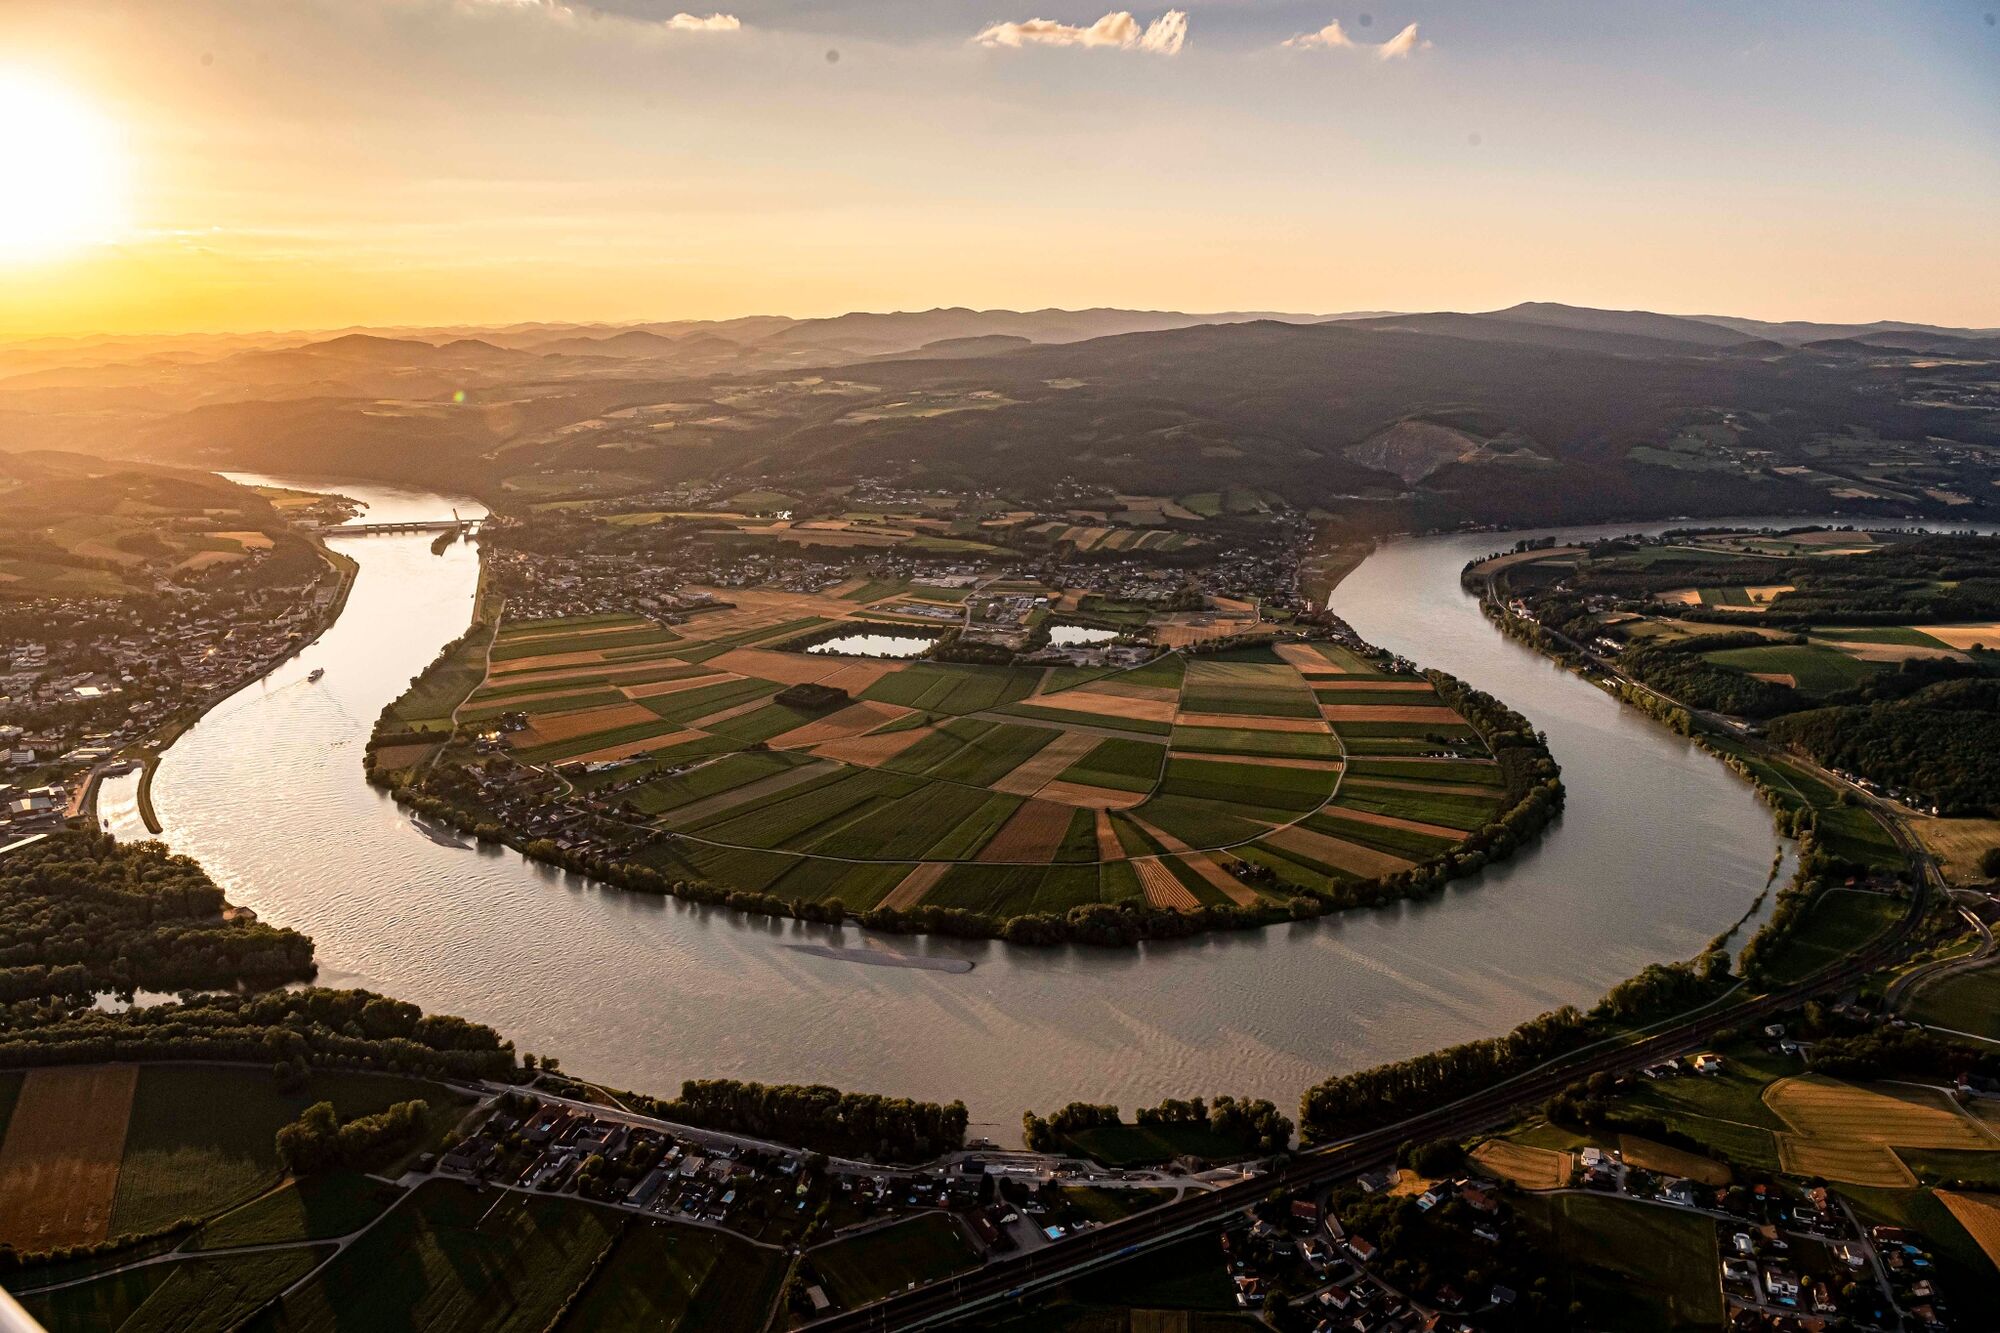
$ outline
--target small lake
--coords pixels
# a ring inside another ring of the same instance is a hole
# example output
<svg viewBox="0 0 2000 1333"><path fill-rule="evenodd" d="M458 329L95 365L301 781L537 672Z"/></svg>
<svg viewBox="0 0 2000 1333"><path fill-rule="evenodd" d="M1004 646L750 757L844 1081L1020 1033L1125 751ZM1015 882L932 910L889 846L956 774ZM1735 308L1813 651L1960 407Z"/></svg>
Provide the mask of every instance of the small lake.
<svg viewBox="0 0 2000 1333"><path fill-rule="evenodd" d="M926 651L937 641L932 637L859 633L833 638L811 646L805 651L812 654L889 658L914 658Z"/></svg>
<svg viewBox="0 0 2000 1333"><path fill-rule="evenodd" d="M1106 643L1118 638L1118 631L1065 624L1050 627L1050 645L1057 647L1070 647Z"/></svg>

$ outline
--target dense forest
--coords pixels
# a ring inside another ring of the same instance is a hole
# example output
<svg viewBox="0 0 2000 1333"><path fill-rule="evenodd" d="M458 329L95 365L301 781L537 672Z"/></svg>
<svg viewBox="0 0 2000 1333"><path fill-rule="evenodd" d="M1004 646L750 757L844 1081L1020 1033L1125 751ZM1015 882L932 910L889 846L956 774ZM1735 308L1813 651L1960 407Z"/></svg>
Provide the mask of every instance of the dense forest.
<svg viewBox="0 0 2000 1333"><path fill-rule="evenodd" d="M706 1079L684 1081L679 1098L667 1102L641 1096L637 1101L650 1113L683 1123L751 1136L769 1138L834 1154L886 1161L925 1161L963 1146L968 1119L967 1107L959 1100L946 1105L864 1093L846 1093L825 1085L770 1085L732 1079Z"/></svg>
<svg viewBox="0 0 2000 1333"><path fill-rule="evenodd" d="M1774 720L1767 729L1771 739L1801 749L1823 765L1866 774L1879 782L1928 797L1944 815L1976 815L2000 806L2000 674L1926 682L1910 693L1800 712ZM1935 672L1905 670L1886 678L1885 685L1903 678L1920 679Z"/></svg>
<svg viewBox="0 0 2000 1333"><path fill-rule="evenodd" d="M245 919L225 920L223 894L194 859L172 854L159 843L120 844L105 834L65 831L14 851L0 861L0 1003L47 997L85 998L96 992L274 986L312 978L315 972L312 941L302 934Z"/></svg>

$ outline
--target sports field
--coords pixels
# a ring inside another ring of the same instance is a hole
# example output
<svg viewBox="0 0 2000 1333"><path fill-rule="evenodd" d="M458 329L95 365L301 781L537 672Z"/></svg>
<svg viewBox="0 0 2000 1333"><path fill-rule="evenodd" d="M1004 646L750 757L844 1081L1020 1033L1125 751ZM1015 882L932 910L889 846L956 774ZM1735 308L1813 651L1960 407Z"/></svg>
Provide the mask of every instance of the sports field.
<svg viewBox="0 0 2000 1333"><path fill-rule="evenodd" d="M1392 673L1346 645L1301 640L1192 655L1174 651L1130 668L1016 667L862 658L795 650L842 622L865 623L926 590L860 583L816 595L739 588L715 593L734 604L664 626L629 615L500 624L489 662L458 716L487 735L483 752L456 745L445 757L499 775L520 764L551 770L624 820L670 835L648 855L666 873L808 901L838 901L851 910L949 906L1001 917L1133 900L1182 911L1213 904L1251 905L1398 872L1447 852L1503 809L1506 785L1481 740L1420 675ZM1354 755L1368 755L1369 770L1346 782Z"/></svg>

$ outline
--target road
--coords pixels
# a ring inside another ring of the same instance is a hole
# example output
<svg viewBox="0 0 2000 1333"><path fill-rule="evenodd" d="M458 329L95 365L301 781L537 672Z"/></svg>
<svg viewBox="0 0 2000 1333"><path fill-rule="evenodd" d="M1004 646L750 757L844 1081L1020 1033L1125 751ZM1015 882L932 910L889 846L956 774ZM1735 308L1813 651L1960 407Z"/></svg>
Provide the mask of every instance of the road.
<svg viewBox="0 0 2000 1333"><path fill-rule="evenodd" d="M1909 909L1895 928L1804 982L1729 1004L1629 1044L1560 1061L1462 1100L1384 1128L1299 1155L1269 1175L1157 1208L1045 1250L993 1261L975 1272L807 1324L814 1333L856 1333L936 1327L1188 1236L1217 1229L1275 1189L1310 1190L1391 1162L1398 1146L1406 1141L1464 1137L1499 1125L1575 1081L1597 1072L1627 1073L1707 1044L1718 1030L1743 1026L1793 1007L1805 999L1849 986L1897 955L1923 917L1932 887L1942 888L1942 878L1928 854L1882 801L1829 773L1828 779L1853 792L1879 817L1919 876ZM1721 724L1726 734L1742 736L1740 725ZM1688 710L1703 721L1720 721L1697 710ZM1648 690L1676 708L1683 704ZM1596 656L1577 646L1594 663Z"/></svg>
<svg viewBox="0 0 2000 1333"><path fill-rule="evenodd" d="M1639 1041L1575 1059L1521 1077L1467 1099L1339 1143L1301 1154L1267 1175L1168 1204L1038 1252L994 1261L976 1272L807 1324L814 1333L855 1333L935 1327L1185 1237L1215 1230L1275 1189L1306 1190L1328 1185L1392 1161L1397 1147L1405 1141L1463 1137L1502 1124L1523 1109L1537 1105L1573 1081L1597 1072L1629 1072L1705 1045L1719 1029L1741 1026L1791 1007L1805 999L1850 985L1895 955L1922 914L1926 893L1920 889L1903 921L1895 929L1806 982L1723 1007L1699 1019L1678 1024Z"/></svg>

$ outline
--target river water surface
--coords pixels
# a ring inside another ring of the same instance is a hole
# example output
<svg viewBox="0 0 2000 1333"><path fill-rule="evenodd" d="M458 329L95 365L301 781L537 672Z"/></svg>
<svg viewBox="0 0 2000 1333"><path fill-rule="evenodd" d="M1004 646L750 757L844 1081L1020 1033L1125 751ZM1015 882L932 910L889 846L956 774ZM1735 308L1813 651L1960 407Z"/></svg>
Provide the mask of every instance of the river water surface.
<svg viewBox="0 0 2000 1333"><path fill-rule="evenodd" d="M418 827L362 778L362 749L377 714L469 621L478 557L467 543L433 556L429 533L333 538L361 567L344 612L320 642L212 710L165 754L152 793L169 844L203 862L233 900L316 938L324 984L364 986L494 1025L526 1051L559 1054L569 1071L624 1087L670 1093L686 1076L742 1076L968 1102L977 1133L1018 1142L1020 1112L1082 1099L1134 1104L1223 1092L1269 1096L1288 1112L1319 1077L1497 1032L1560 1003L1588 1004L1649 961L1687 957L1740 916L1764 886L1779 842L1751 789L1711 758L1490 628L1457 583L1464 561L1504 543L1492 534L1402 541L1382 547L1339 587L1332 606L1370 640L1487 688L1546 729L1569 786L1568 811L1535 847L1426 903L1120 952L889 937L759 918L614 890L499 850L457 848ZM358 522L479 514L477 503L382 487L285 479L283 484L337 490L368 503ZM106 783L100 812L119 837L145 837L131 776ZM857 964L853 948L884 948L970 971Z"/></svg>

